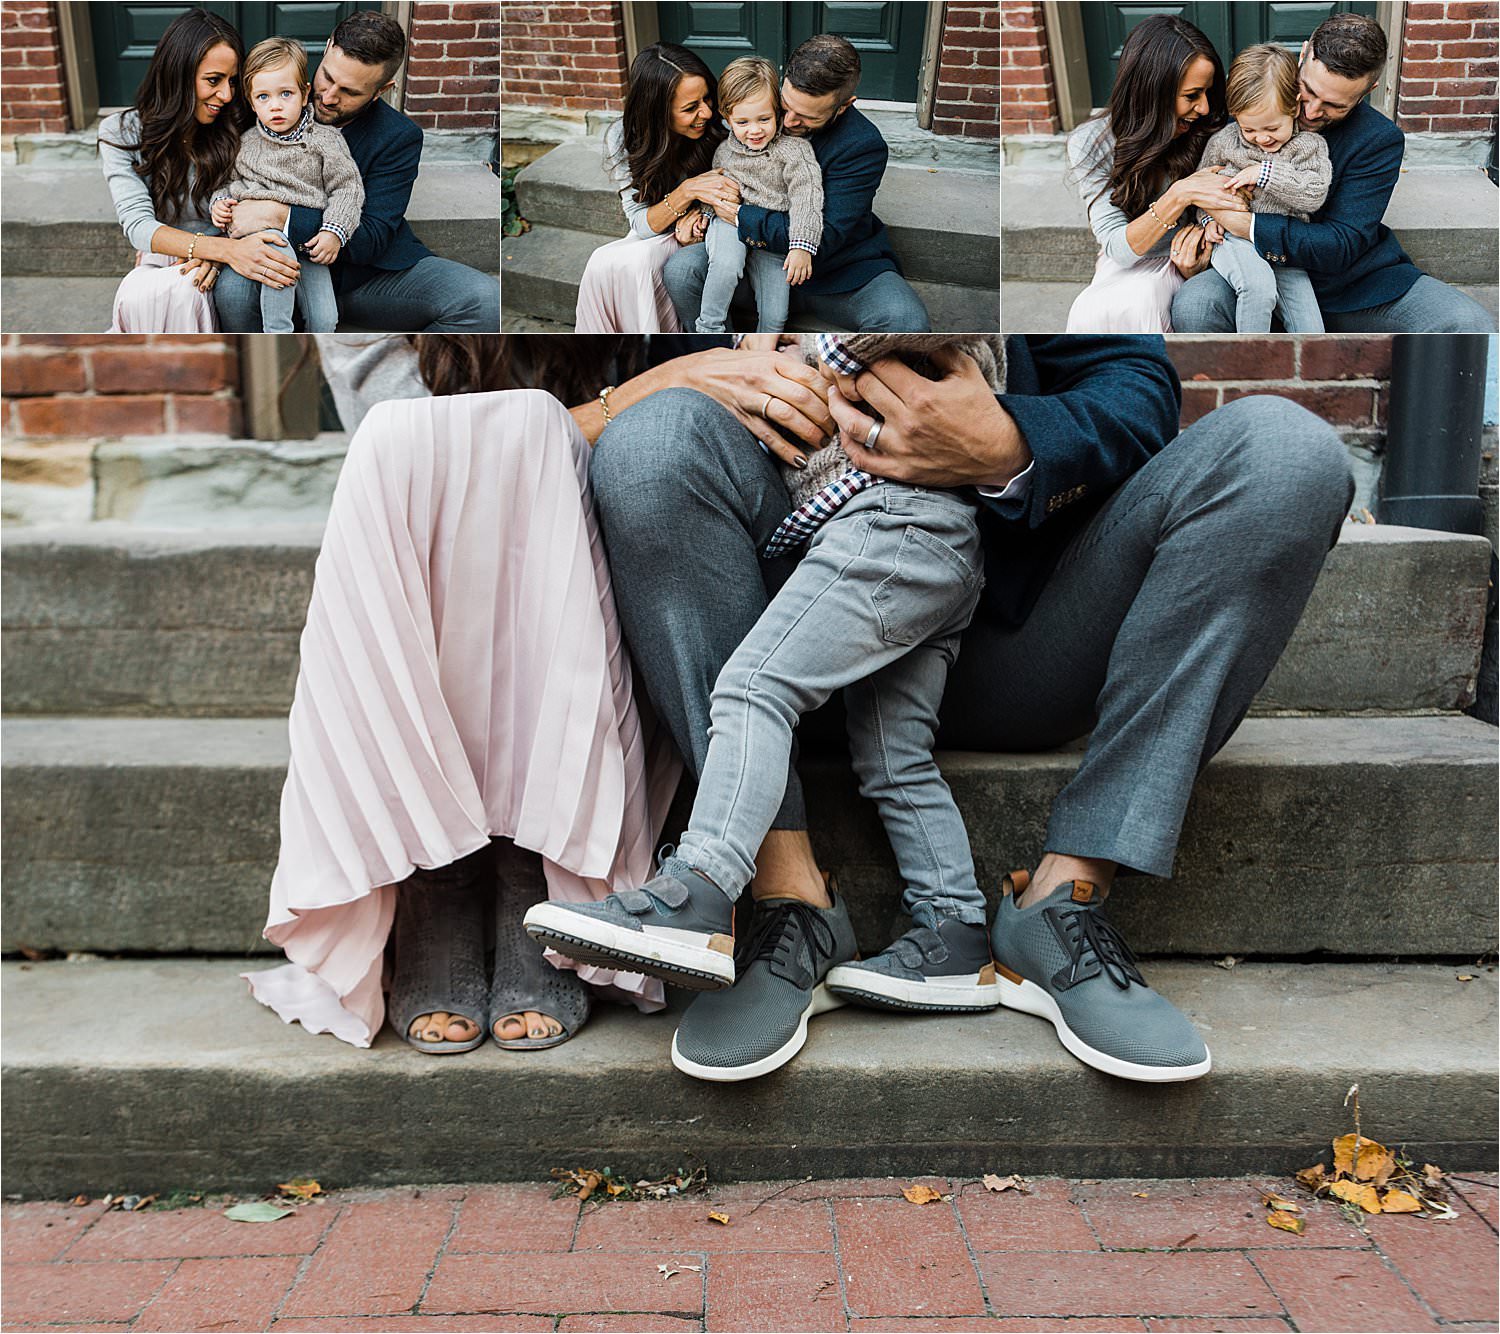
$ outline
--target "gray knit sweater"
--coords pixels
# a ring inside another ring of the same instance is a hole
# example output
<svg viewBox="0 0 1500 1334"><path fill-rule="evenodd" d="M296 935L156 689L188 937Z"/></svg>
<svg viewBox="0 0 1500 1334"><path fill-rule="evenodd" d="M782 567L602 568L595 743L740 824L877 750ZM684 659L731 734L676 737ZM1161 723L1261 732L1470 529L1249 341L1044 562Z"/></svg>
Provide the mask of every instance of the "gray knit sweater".
<svg viewBox="0 0 1500 1334"><path fill-rule="evenodd" d="M1246 167L1270 161L1271 167L1269 180L1250 194L1249 207L1252 212L1287 215L1304 221L1324 203L1331 184L1331 165L1327 147L1321 134L1300 130L1274 154L1244 143L1237 124L1232 121L1208 139L1199 166L1226 165L1226 174L1231 175Z"/></svg>
<svg viewBox="0 0 1500 1334"><path fill-rule="evenodd" d="M285 135L271 135L257 123L243 134L236 162L234 178L215 198L259 199L323 210L323 228L336 232L345 244L360 223L364 197L362 180L341 132L313 120L309 110L299 127Z"/></svg>
<svg viewBox="0 0 1500 1334"><path fill-rule="evenodd" d="M806 140L779 132L764 149L756 151L748 149L731 134L716 150L712 166L723 169L741 188L741 202L790 214L788 244L816 254L822 236L824 199L821 170L812 147Z"/></svg>
<svg viewBox="0 0 1500 1334"><path fill-rule="evenodd" d="M899 335L844 335L839 336L845 350L864 365L893 354L927 377L936 378L930 367L930 355L940 348L953 348L974 358L994 393L1003 393L1006 385L1006 366L1003 336ZM837 436L832 443L811 454L804 470L780 464L782 476L791 494L794 509L806 502L831 482L854 467ZM809 364L816 365L819 359L817 335L801 335L802 353Z"/></svg>

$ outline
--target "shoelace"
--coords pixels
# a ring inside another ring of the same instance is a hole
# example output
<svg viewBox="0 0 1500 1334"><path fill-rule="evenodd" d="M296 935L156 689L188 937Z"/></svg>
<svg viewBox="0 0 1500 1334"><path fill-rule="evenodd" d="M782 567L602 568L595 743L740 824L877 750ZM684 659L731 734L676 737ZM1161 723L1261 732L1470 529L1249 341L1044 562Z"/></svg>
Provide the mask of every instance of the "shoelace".
<svg viewBox="0 0 1500 1334"><path fill-rule="evenodd" d="M1125 991L1132 981L1145 987L1144 979L1136 966L1135 957L1112 922L1098 911L1079 908L1059 913L1067 943L1070 963L1068 986L1096 975L1098 970L1087 971L1087 957L1091 954L1114 985Z"/></svg>
<svg viewBox="0 0 1500 1334"><path fill-rule="evenodd" d="M797 939L805 941L807 949L806 962L813 978L817 978L819 959L832 959L836 949L836 937L828 923L812 905L796 900L786 900L758 910L756 928L746 941L743 953L736 961L737 972L755 961L769 960L774 974L794 983L798 980L788 974Z"/></svg>

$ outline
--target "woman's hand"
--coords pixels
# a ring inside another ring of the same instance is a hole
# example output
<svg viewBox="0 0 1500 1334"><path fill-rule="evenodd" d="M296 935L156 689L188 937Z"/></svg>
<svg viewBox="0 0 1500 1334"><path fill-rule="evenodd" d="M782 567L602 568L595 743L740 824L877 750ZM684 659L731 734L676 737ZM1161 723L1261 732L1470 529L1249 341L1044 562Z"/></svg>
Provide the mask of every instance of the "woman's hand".
<svg viewBox="0 0 1500 1334"><path fill-rule="evenodd" d="M838 377L828 403L846 452L855 466L887 479L923 486L1004 485L1031 463L1031 453L1012 418L1002 407L973 359L950 347L933 353L932 362L944 375L933 382L893 357L878 360L855 377ZM875 451L865 447L877 419L855 404L866 403L882 421Z"/></svg>
<svg viewBox="0 0 1500 1334"><path fill-rule="evenodd" d="M209 292L216 282L219 272L219 266L211 261L196 257L190 262L185 262L178 266L181 273L191 281L200 292Z"/></svg>
<svg viewBox="0 0 1500 1334"><path fill-rule="evenodd" d="M679 188L694 201L712 206L723 200L739 201L739 186L720 169L715 169L683 181Z"/></svg>
<svg viewBox="0 0 1500 1334"><path fill-rule="evenodd" d="M699 211L694 209L685 214L675 222L674 231L677 241L685 246L703 241L709 219Z"/></svg>
<svg viewBox="0 0 1500 1334"><path fill-rule="evenodd" d="M248 279L277 288L286 288L296 282L300 267L290 248L274 232L259 232L250 236L226 242L227 261L236 272Z"/></svg>
<svg viewBox="0 0 1500 1334"><path fill-rule="evenodd" d="M1203 226L1193 226L1179 229L1172 241L1170 255L1172 262L1185 279L1209 269L1212 260L1213 246Z"/></svg>
<svg viewBox="0 0 1500 1334"><path fill-rule="evenodd" d="M829 387L818 373L796 354L777 351L713 348L668 362L675 386L699 390L726 408L780 461L797 467L806 453L826 445L836 427L828 405Z"/></svg>
<svg viewBox="0 0 1500 1334"><path fill-rule="evenodd" d="M1247 212L1248 205L1243 197L1232 187L1231 178L1221 175L1218 167L1204 167L1168 187L1185 203L1210 212Z"/></svg>

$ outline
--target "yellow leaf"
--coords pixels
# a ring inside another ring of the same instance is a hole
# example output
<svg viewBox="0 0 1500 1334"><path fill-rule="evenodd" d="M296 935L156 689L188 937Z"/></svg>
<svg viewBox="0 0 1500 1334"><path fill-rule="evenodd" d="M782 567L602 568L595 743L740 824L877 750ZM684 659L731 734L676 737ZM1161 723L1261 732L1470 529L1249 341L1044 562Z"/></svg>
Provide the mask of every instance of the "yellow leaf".
<svg viewBox="0 0 1500 1334"><path fill-rule="evenodd" d="M1262 1198L1267 1207L1274 1210L1295 1213L1301 1213L1301 1207L1294 1202L1274 1194L1264 1193Z"/></svg>
<svg viewBox="0 0 1500 1334"><path fill-rule="evenodd" d="M1305 1219L1287 1213L1274 1211L1266 1217L1266 1221L1271 1227L1301 1235L1305 1229Z"/></svg>
<svg viewBox="0 0 1500 1334"><path fill-rule="evenodd" d="M1131 1193L1134 1198L1143 1198L1141 1199L1149 1198L1149 1192L1141 1191Z"/></svg>
<svg viewBox="0 0 1500 1334"><path fill-rule="evenodd" d="M317 1195L323 1193L322 1189L318 1181L308 1178L295 1178L286 1182L278 1184L277 1189L281 1194L303 1201L308 1200Z"/></svg>
<svg viewBox="0 0 1500 1334"><path fill-rule="evenodd" d="M1384 1146L1372 1140L1350 1133L1332 1141L1335 1158L1335 1175L1354 1176L1361 1180L1368 1180L1376 1174L1390 1153ZM1354 1160L1356 1141L1358 1141L1358 1161Z"/></svg>
<svg viewBox="0 0 1500 1334"><path fill-rule="evenodd" d="M925 1185L913 1185L903 1190L902 1195L911 1203L920 1205L935 1201L941 1200L941 1193Z"/></svg>
<svg viewBox="0 0 1500 1334"><path fill-rule="evenodd" d="M628 1184L611 1180L605 1183L606 1189L608 1196L613 1197L627 1192L630 1188Z"/></svg>
<svg viewBox="0 0 1500 1334"><path fill-rule="evenodd" d="M729 1225L731 1221L730 1216L724 1213L718 1212L709 1212L708 1219L721 1225Z"/></svg>
<svg viewBox="0 0 1500 1334"><path fill-rule="evenodd" d="M1379 1195L1373 1187L1346 1180L1340 1180L1333 1183L1331 1193L1337 1197L1356 1204L1366 1212L1372 1214L1379 1214L1382 1210Z"/></svg>
<svg viewBox="0 0 1500 1334"><path fill-rule="evenodd" d="M1416 1198L1406 1192L1397 1189L1393 1189L1386 1192L1381 1200L1382 1211L1388 1213L1403 1213L1416 1212L1421 1209L1421 1204Z"/></svg>
<svg viewBox="0 0 1500 1334"><path fill-rule="evenodd" d="M1298 1171L1295 1175L1295 1179L1306 1188L1315 1193L1326 1188L1326 1169L1320 1162Z"/></svg>
<svg viewBox="0 0 1500 1334"><path fill-rule="evenodd" d="M1468 982L1474 980L1474 975L1470 974L1457 974L1457 980L1461 982Z"/></svg>

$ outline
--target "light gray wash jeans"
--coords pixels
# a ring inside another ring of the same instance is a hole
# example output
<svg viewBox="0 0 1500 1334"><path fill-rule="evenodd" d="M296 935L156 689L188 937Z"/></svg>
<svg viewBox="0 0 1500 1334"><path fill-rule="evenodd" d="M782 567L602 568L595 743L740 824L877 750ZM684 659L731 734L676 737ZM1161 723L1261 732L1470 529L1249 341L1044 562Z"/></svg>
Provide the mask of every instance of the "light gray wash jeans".
<svg viewBox="0 0 1500 1334"><path fill-rule="evenodd" d="M294 332L293 317L295 305L300 305L306 332L335 332L339 315L329 266L317 264L304 257L301 262L297 281L291 286L279 289L266 284L260 284L259 297L263 332L269 333L290 333ZM291 242L285 233L276 230L276 235L291 249Z"/></svg>
<svg viewBox="0 0 1500 1334"><path fill-rule="evenodd" d="M1222 243L1214 247L1211 260L1213 269L1227 281L1235 294L1235 329L1241 333L1270 332L1272 314L1279 303L1284 330L1289 333L1324 333L1323 319L1308 273L1300 268L1274 267L1261 256L1249 240L1227 235Z"/></svg>
<svg viewBox="0 0 1500 1334"><path fill-rule="evenodd" d="M742 275L748 270L757 305L757 332L777 332L784 330L789 315L790 287L783 267L784 257L759 249L753 250L740 240L736 226L715 218L711 222L705 237L708 266L695 333L723 333L727 330L730 307Z"/></svg>
<svg viewBox="0 0 1500 1334"><path fill-rule="evenodd" d="M919 921L936 912L983 925L985 909L963 820L933 757L939 705L963 632L974 613L983 583L981 547L974 507L961 493L882 482L854 496L813 534L807 552L725 665L712 692L710 740L688 829L678 844L678 855L735 899L755 874L755 855L783 800L795 728L800 718L843 688L852 760L862 795L875 801L904 882L903 907Z"/></svg>

